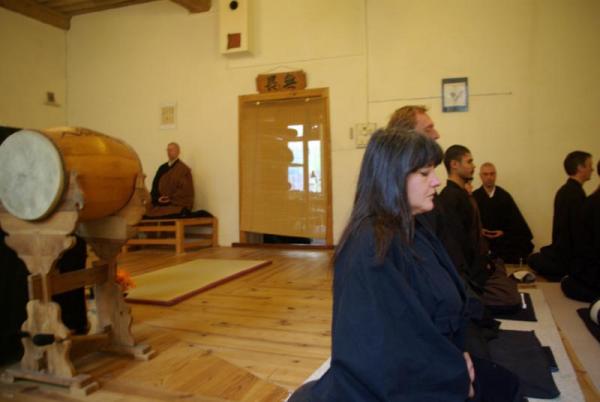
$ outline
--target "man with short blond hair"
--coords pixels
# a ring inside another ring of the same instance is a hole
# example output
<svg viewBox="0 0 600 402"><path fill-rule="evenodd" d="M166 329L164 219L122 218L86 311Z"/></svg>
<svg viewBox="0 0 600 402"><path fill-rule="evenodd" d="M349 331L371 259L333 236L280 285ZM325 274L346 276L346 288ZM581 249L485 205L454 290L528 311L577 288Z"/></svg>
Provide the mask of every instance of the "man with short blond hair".
<svg viewBox="0 0 600 402"><path fill-rule="evenodd" d="M391 116L387 126L389 128L396 128L412 130L429 137L437 141L440 137L430 116L427 114L428 108L423 105L406 105L396 110Z"/></svg>

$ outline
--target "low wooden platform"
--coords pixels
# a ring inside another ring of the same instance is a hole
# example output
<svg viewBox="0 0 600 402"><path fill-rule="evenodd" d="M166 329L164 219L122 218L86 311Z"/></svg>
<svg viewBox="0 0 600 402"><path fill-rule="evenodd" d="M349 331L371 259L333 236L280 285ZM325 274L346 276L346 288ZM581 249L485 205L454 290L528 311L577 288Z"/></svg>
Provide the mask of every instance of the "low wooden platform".
<svg viewBox="0 0 600 402"><path fill-rule="evenodd" d="M214 247L218 246L218 219L215 217L205 217L201 218L169 219L147 219L143 220L136 226L137 232L137 236L130 239L123 248L123 252L127 252L133 246L156 245L163 245L174 246L176 254L180 254L185 252L190 249L206 247ZM210 228L209 233L192 233L187 229L200 227Z"/></svg>

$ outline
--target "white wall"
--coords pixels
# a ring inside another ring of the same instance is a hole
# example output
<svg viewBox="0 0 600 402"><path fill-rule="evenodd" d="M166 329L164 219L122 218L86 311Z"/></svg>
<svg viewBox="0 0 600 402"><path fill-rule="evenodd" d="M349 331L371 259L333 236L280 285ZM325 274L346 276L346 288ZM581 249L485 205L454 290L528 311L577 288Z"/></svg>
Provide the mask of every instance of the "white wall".
<svg viewBox="0 0 600 402"><path fill-rule="evenodd" d="M384 125L392 110L408 103L429 104L431 113L441 133L443 147L459 142L470 147L477 162L494 161L499 169L499 183L512 192L531 225L539 247L550 238L552 198L556 189L565 179L561 166L564 154L578 147L600 156L599 114L594 111L600 104L600 48L600 25L593 19L600 13L600 3L594 0L507 0L502 2L462 0L254 0L254 34L256 50L252 56L222 56L218 53L216 8L207 13L192 15L167 0L76 17L68 34L68 122L124 138L139 151L149 181L164 158L165 144L177 140L183 147L182 158L192 167L197 193L196 207L210 210L220 218L222 245L238 240L237 95L255 93L254 80L257 74L289 68L306 70L309 87L329 87L332 137L334 234L339 237L350 209L362 150L355 149L349 135L351 125L368 120ZM468 113L442 113L439 98L442 77L469 76L471 99ZM159 130L158 119L161 102L178 102L178 124L175 130ZM585 186L589 190L598 185L597 179Z"/></svg>
<svg viewBox="0 0 600 402"><path fill-rule="evenodd" d="M310 87L329 87L333 147L334 219L337 233L341 230L352 192L346 182L352 181L361 152L349 148L347 136L350 125L366 118L365 90L366 86L364 12L363 1L280 0L276 1L257 1L255 5L257 50L252 57L224 57L218 53L216 8L208 13L189 15L184 9L169 2L157 2L74 18L68 36L69 124L86 126L124 139L136 149L142 160L149 185L157 167L165 158L165 146L170 141L178 141L182 147L182 159L191 166L197 193L196 206L210 211L220 218L221 245L239 240L238 214L237 95L255 93L255 76L282 65L306 70ZM160 130L158 122L160 103L175 100L178 106L178 124L175 130ZM337 16L333 10L343 10Z"/></svg>
<svg viewBox="0 0 600 402"><path fill-rule="evenodd" d="M18 127L41 128L66 124L66 32L0 7L0 125ZM47 91L55 93L56 100L60 107L45 105Z"/></svg>

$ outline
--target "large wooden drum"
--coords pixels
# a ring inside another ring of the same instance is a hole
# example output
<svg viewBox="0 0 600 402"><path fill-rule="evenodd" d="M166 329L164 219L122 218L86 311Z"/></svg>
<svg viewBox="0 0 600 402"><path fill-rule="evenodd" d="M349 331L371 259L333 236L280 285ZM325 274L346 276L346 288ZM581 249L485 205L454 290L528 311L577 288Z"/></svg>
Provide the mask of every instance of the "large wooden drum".
<svg viewBox="0 0 600 402"><path fill-rule="evenodd" d="M126 205L134 191L136 177L142 173L141 164L134 150L122 141L88 129L69 127L60 127L41 131L29 130L22 130L11 135L0 145L0 200L7 211L16 217L26 220L38 220L49 216L56 208L68 186L68 181L71 173L76 171L79 187L83 195L83 205L79 205L80 211L79 218L83 221L101 218L111 215Z"/></svg>

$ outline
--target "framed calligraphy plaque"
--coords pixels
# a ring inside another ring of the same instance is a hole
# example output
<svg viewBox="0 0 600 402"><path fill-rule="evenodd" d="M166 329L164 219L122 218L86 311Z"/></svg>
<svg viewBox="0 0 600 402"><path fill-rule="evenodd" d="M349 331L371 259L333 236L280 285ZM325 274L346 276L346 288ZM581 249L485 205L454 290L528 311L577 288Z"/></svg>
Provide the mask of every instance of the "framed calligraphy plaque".
<svg viewBox="0 0 600 402"><path fill-rule="evenodd" d="M259 93L301 90L306 88L306 74L301 69L296 71L268 74L261 74L257 76L256 81L257 89Z"/></svg>

